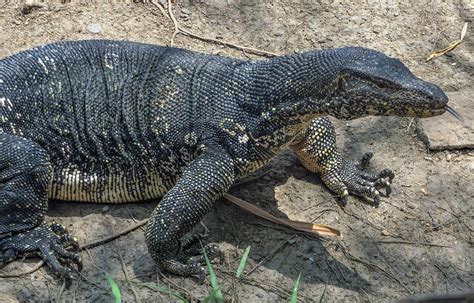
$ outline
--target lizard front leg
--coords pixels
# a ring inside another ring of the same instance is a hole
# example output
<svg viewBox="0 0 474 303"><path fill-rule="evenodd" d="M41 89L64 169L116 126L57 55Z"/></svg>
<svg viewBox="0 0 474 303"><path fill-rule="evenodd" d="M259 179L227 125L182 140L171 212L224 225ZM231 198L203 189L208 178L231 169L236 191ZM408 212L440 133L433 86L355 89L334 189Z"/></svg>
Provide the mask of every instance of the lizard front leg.
<svg viewBox="0 0 474 303"><path fill-rule="evenodd" d="M78 251L79 247L77 243L61 225L54 223L50 226L43 222L44 217L48 204L48 192L52 171L48 156L44 150L33 142L17 136L4 133L0 133L0 265L14 260L19 257L35 254L40 255L57 275L65 278L69 286L72 276L72 267L76 264L81 268L81 260ZM75 251L66 250L65 247L71 245Z"/></svg>
<svg viewBox="0 0 474 303"><path fill-rule="evenodd" d="M345 160L336 145L336 135L334 127L327 117L321 117L311 121L310 126L291 146L294 151L302 163L308 170L320 174L322 180L326 186L341 197L344 206L347 202L348 193L373 199L375 206L379 205L380 201L380 189L385 188L386 194L389 195L391 191L390 185L394 175L391 170L385 169L379 173L368 171L366 169L372 156L370 152L365 154L360 161L355 161Z"/></svg>
<svg viewBox="0 0 474 303"><path fill-rule="evenodd" d="M218 148L207 149L198 157L190 163L176 184L163 198L152 214L145 233L146 241L150 254L162 269L181 275L199 274L202 279L205 275L205 271L201 264L203 260L202 255L195 255L196 251L190 248L187 241L182 238L195 227L209 210L215 201L222 196L230 187L234 180L234 166L231 158L224 149Z"/></svg>

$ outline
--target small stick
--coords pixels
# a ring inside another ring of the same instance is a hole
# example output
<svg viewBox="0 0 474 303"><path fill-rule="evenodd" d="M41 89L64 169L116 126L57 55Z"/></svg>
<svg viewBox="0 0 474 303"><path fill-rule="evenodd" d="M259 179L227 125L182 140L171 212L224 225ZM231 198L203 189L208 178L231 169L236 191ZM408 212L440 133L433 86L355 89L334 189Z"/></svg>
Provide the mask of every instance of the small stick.
<svg viewBox="0 0 474 303"><path fill-rule="evenodd" d="M152 0L151 3L158 8L164 17L169 18L169 16L165 10L160 4L156 3L156 1Z"/></svg>
<svg viewBox="0 0 474 303"><path fill-rule="evenodd" d="M56 302L61 302L61 298L64 291L65 286L66 282L67 281L63 280L62 284L59 290L56 298Z"/></svg>
<svg viewBox="0 0 474 303"><path fill-rule="evenodd" d="M248 276L252 273L265 262L273 256L281 249L289 243L287 242L295 237L295 235L291 235L291 236L284 240L271 252L266 256L244 275Z"/></svg>
<svg viewBox="0 0 474 303"><path fill-rule="evenodd" d="M23 273L15 274L0 274L0 278L18 278L26 275L31 274L35 272L41 268L45 263L45 261L43 260L41 260L31 269Z"/></svg>
<svg viewBox="0 0 474 303"><path fill-rule="evenodd" d="M135 230L148 223L148 219L144 219L144 220L139 221L131 226L116 234L111 235L101 239L95 240L93 240L84 244L80 246L81 251L82 250L86 248L91 248L107 243Z"/></svg>
<svg viewBox="0 0 474 303"><path fill-rule="evenodd" d="M128 272L127 272L125 263L122 255L119 248L117 251L120 261L122 269L122 270L124 273L126 281L128 284L133 294L136 303L140 302L138 295L135 289L133 284L131 283Z"/></svg>
<svg viewBox="0 0 474 303"><path fill-rule="evenodd" d="M230 42L218 39L202 36L194 33L179 26L179 25L172 11L171 2L172 1L168 1L168 12L167 17L173 22L175 30L171 38L171 46L175 45L174 44L174 40L177 34L183 34L196 39L217 44L222 45L236 49L241 50L248 53L260 56L271 57L278 56L278 54L271 52L254 48L244 46L240 45ZM153 1L151 3L155 6L159 8L162 13L164 13L164 8L158 3Z"/></svg>
<svg viewBox="0 0 474 303"><path fill-rule="evenodd" d="M207 42L210 42L218 44L237 49L244 51L248 53L260 56L270 57L274 57L279 55L278 54L271 52L254 48L244 46L240 45L230 42L218 39L216 39L208 37L201 36L184 29L180 28L179 27L180 32L191 37Z"/></svg>
<svg viewBox="0 0 474 303"><path fill-rule="evenodd" d="M169 16L173 22L174 26L175 29L170 41L170 45L173 46L174 44L174 40L176 36L180 31L180 29L172 11L172 5L170 0L168 2L168 12Z"/></svg>
<svg viewBox="0 0 474 303"><path fill-rule="evenodd" d="M427 246L440 247L451 248L450 246L432 243L426 242L404 241L406 240L383 240L379 241L376 241L376 243L391 244L403 244L414 245Z"/></svg>
<svg viewBox="0 0 474 303"><path fill-rule="evenodd" d="M186 295L187 298L192 298L192 296L187 289L184 288L180 286L165 276L162 272L158 270L158 273L161 278L165 281L169 283L169 284L174 286L175 288L179 290Z"/></svg>
<svg viewBox="0 0 474 303"><path fill-rule="evenodd" d="M83 276L81 275L79 275L79 281L77 286L73 293L72 299L72 303L76 303L77 302L76 299L77 293L80 287L83 280Z"/></svg>
<svg viewBox="0 0 474 303"><path fill-rule="evenodd" d="M408 132L409 131L412 124L415 119L414 117L412 118L411 119L408 126L407 127L406 132Z"/></svg>

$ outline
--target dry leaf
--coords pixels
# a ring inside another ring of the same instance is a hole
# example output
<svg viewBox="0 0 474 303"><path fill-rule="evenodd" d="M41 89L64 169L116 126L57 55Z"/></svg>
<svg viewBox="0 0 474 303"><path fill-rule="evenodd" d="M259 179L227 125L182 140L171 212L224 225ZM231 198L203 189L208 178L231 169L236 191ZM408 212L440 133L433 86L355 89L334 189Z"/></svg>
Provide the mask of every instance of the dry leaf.
<svg viewBox="0 0 474 303"><path fill-rule="evenodd" d="M465 22L461 32L460 39L452 42L446 47L442 49L432 52L428 58L427 57L426 61L430 61L430 60L441 56L452 50L458 46L463 40L465 36L466 35L468 22Z"/></svg>
<svg viewBox="0 0 474 303"><path fill-rule="evenodd" d="M253 214L277 224L284 225L292 228L298 230L306 232L320 235L324 235L340 237L342 238L340 231L331 227L324 225L320 224L316 224L291 220L278 218L259 208L241 199L236 197L229 194L225 194L224 197L231 202Z"/></svg>

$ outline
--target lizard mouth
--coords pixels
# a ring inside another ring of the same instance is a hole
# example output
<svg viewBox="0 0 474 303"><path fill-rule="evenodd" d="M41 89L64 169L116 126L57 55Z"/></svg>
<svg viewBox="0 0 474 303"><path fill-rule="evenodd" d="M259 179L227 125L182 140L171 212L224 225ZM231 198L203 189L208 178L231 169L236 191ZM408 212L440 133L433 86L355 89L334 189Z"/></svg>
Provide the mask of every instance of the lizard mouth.
<svg viewBox="0 0 474 303"><path fill-rule="evenodd" d="M428 117L437 116L442 114L446 112L450 113L452 115L458 120L462 122L464 121L461 115L454 109L448 105L444 105L443 107L431 109L423 112L422 116L420 117Z"/></svg>

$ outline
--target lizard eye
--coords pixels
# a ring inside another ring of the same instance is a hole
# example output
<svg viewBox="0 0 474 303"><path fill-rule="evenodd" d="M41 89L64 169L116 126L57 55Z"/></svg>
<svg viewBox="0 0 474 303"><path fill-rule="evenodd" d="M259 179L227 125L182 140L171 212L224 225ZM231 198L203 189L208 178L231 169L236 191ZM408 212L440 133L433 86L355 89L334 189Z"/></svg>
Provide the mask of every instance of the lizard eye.
<svg viewBox="0 0 474 303"><path fill-rule="evenodd" d="M396 86L393 82L378 78L374 78L373 80L372 78L372 82L376 84L378 87L383 88L395 88Z"/></svg>

